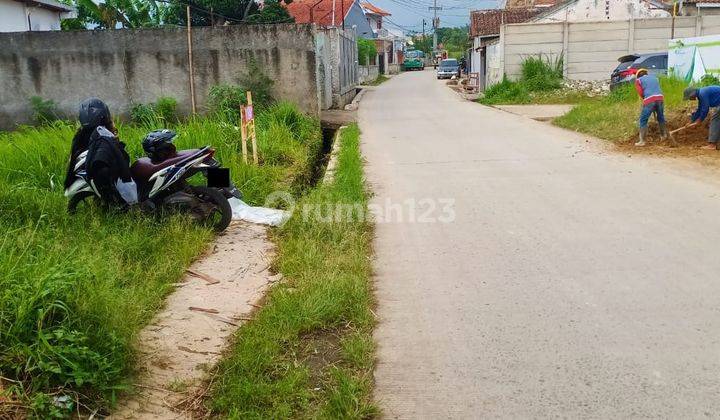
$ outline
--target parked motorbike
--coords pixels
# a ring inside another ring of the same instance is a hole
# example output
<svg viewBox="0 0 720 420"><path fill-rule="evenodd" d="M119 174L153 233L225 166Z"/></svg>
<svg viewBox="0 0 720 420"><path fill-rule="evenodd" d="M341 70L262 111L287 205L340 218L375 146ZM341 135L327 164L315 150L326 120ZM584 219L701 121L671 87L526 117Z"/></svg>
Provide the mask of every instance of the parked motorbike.
<svg viewBox="0 0 720 420"><path fill-rule="evenodd" d="M222 167L214 157L215 150L208 146L197 149L176 151L172 141L177 134L169 130L157 130L149 134L143 141L143 147L148 156L140 158L131 166L130 171L133 179L137 185L139 203L143 210L157 211L184 212L188 213L197 221L211 226L217 231L224 231L232 220L232 210L228 200L232 197L241 198L241 194L231 183L228 169ZM65 195L68 199L68 211L73 214L80 204L89 199L101 200L99 193L87 175L85 164L87 151L78 156L74 169L75 181L65 191ZM199 173L207 178L207 186L190 185L188 179Z"/></svg>

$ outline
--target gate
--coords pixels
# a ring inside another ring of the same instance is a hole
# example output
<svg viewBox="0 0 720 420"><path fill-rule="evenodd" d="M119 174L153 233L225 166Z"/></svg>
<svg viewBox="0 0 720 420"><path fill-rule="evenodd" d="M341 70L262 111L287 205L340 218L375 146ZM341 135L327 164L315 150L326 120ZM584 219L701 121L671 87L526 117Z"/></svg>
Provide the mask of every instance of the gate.
<svg viewBox="0 0 720 420"><path fill-rule="evenodd" d="M355 89L358 82L358 70L357 47L357 42L353 31L346 31L338 30L339 54L338 58L339 72L339 80L340 96L344 95L350 91Z"/></svg>

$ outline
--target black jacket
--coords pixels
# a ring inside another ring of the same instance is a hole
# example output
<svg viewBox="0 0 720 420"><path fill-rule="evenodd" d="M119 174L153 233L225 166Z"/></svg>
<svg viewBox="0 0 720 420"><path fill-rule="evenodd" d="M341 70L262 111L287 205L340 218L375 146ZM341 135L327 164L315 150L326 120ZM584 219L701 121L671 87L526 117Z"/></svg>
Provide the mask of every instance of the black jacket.
<svg viewBox="0 0 720 420"><path fill-rule="evenodd" d="M129 156L125 150L125 144L118 140L116 136L103 126L98 126L90 136L86 161L86 169L90 178L93 178L95 173L101 166L105 166L109 168L114 176L128 182L132 179L129 171L130 160Z"/></svg>

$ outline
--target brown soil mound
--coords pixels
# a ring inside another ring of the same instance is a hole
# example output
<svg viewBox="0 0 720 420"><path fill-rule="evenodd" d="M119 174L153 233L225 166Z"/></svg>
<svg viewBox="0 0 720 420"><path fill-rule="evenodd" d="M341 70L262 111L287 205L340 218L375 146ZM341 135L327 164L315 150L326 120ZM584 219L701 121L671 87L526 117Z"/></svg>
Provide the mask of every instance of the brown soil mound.
<svg viewBox="0 0 720 420"><path fill-rule="evenodd" d="M620 150L629 152L670 157L691 157L696 158L703 163L720 166L720 151L700 149L707 144L707 140L710 118L708 117L704 123L698 126L678 132L674 135L678 147L673 147L670 141L661 141L657 123L652 118L649 126L647 147L635 147L634 144L638 139L637 135L616 144ZM690 105L684 108L670 112L666 114L667 124L670 131L682 127L689 122L689 115L695 108Z"/></svg>

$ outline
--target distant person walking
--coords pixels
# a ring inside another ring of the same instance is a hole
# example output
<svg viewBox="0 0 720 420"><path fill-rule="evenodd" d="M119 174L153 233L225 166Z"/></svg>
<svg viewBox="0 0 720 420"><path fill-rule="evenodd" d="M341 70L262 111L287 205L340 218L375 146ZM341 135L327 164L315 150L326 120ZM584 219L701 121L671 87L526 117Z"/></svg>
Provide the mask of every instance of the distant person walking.
<svg viewBox="0 0 720 420"><path fill-rule="evenodd" d="M661 139L664 140L668 138L668 135L664 113L664 96L658 79L655 75L650 75L646 69L639 69L636 74L636 78L635 87L643 102L639 120L639 139L635 146L641 147L646 145L646 141L648 129L648 123L652 114L654 114L658 123Z"/></svg>
<svg viewBox="0 0 720 420"><path fill-rule="evenodd" d="M690 87L685 90L683 95L685 100L698 100L697 109L691 116L691 123L687 126L694 126L698 125L705 120L709 112L710 108L716 108L711 119L708 136L708 144L702 148L712 150L717 149L717 144L720 139L720 109L716 107L720 106L720 86L706 86L708 87L698 88Z"/></svg>

